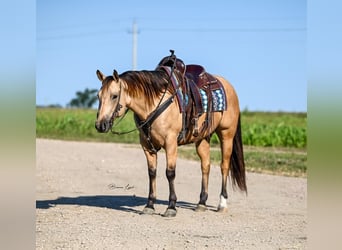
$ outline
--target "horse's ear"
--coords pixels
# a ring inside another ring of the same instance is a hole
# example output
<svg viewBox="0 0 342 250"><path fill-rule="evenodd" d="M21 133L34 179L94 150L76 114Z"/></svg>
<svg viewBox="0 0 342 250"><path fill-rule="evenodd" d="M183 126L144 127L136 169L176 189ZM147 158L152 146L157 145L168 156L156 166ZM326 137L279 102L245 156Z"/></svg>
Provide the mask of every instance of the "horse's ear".
<svg viewBox="0 0 342 250"><path fill-rule="evenodd" d="M105 75L99 70L96 71L96 73L98 78L102 83L105 78Z"/></svg>
<svg viewBox="0 0 342 250"><path fill-rule="evenodd" d="M119 77L118 72L114 69L113 73L113 77L115 81L119 81Z"/></svg>

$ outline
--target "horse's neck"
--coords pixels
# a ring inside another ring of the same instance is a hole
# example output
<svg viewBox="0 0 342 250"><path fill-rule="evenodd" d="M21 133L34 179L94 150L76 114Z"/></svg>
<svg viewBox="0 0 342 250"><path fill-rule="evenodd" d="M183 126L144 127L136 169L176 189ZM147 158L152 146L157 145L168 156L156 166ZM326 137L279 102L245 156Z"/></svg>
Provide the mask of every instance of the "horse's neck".
<svg viewBox="0 0 342 250"><path fill-rule="evenodd" d="M171 94L168 91L164 94L160 95L160 97L156 98L149 97L143 94L142 94L138 97L136 97L130 96L129 91L127 91L126 94L127 100L129 100L128 104L127 102L127 107L133 111L141 120L146 120L146 119L157 107L160 103L161 98L163 98L162 103L168 99ZM123 84L127 90L128 88L127 84L124 79ZM146 99L149 98L154 99L151 106L151 102L150 99ZM135 73L139 74L139 71Z"/></svg>
<svg viewBox="0 0 342 250"><path fill-rule="evenodd" d="M127 107L133 111L141 120L146 120L149 114L153 112L155 109L157 105L156 101L155 104L150 107L145 103L147 103L145 99L143 98L129 98L131 99L130 104L127 105Z"/></svg>

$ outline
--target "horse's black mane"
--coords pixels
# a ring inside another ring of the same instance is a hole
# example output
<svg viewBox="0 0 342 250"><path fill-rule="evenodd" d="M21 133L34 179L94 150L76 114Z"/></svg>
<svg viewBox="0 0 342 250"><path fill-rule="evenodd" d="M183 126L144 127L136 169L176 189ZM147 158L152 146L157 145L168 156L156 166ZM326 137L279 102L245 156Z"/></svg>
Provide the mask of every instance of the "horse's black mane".
<svg viewBox="0 0 342 250"><path fill-rule="evenodd" d="M144 95L148 104L152 104L155 98L159 97L161 93L164 93L165 89L168 88L168 91L173 92L172 84L169 83L169 77L167 73L163 70L159 70L151 71L144 70L142 71L127 71L119 75L119 78L123 80L127 85L128 89L127 90L128 94L134 97L138 97Z"/></svg>

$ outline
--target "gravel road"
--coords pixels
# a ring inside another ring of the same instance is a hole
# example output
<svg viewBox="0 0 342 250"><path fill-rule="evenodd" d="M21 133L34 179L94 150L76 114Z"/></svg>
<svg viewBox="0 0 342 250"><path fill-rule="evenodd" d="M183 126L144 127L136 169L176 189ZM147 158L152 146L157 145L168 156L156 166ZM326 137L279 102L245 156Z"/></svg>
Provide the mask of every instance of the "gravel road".
<svg viewBox="0 0 342 250"><path fill-rule="evenodd" d="M248 196L229 187L228 213L215 213L219 200L221 174L218 166L212 165L209 184L208 212L193 212L199 197L201 177L199 162L178 159L175 184L178 199L177 216L173 218L165 218L159 215L167 208L168 186L165 174L165 156L162 151L158 156L157 199L155 215L140 215L145 204L148 191L148 179L146 162L140 146L108 143L78 142L36 139L36 249L307 249L307 179L251 173L247 173Z"/></svg>

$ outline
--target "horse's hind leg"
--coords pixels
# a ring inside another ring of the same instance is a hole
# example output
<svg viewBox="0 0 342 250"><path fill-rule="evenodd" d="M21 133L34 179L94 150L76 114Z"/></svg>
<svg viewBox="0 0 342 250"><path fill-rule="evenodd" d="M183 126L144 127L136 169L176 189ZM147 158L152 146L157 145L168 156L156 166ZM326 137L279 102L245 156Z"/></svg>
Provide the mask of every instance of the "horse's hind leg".
<svg viewBox="0 0 342 250"><path fill-rule="evenodd" d="M230 162L233 146L233 139L234 135L231 135L231 134L230 130L226 129L228 130L222 130L216 131L218 136L219 136L221 143L221 168L222 182L220 198L220 202L218 206L218 211L221 212L226 212L227 210L227 202L228 198L227 189L227 182L230 164Z"/></svg>
<svg viewBox="0 0 342 250"><path fill-rule="evenodd" d="M204 211L208 208L206 208L206 203L208 196L208 185L210 169L210 145L208 140L204 139L197 143L196 144L196 150L201 160L201 165L202 177L201 188L200 199L196 209L196 211Z"/></svg>
<svg viewBox="0 0 342 250"><path fill-rule="evenodd" d="M152 153L146 150L144 150L145 155L147 160L148 169L149 181L149 192L147 205L145 207L143 211L144 214L153 214L154 212L154 205L156 198L156 183L157 163L157 155L156 153Z"/></svg>

